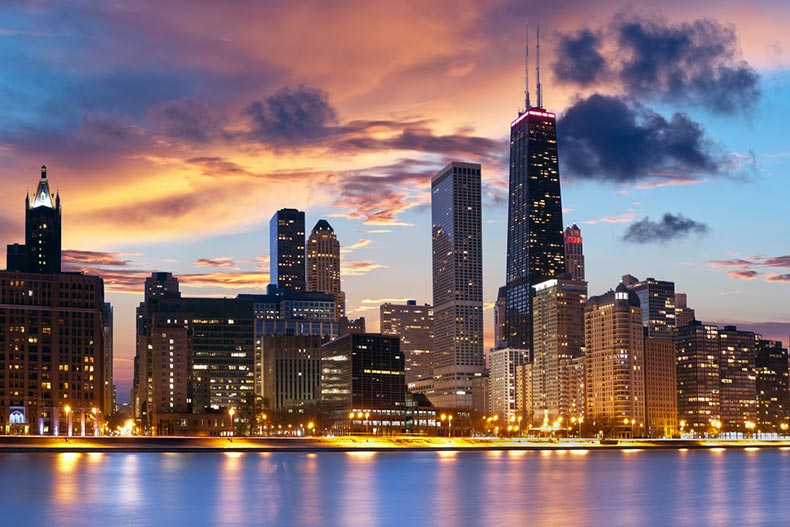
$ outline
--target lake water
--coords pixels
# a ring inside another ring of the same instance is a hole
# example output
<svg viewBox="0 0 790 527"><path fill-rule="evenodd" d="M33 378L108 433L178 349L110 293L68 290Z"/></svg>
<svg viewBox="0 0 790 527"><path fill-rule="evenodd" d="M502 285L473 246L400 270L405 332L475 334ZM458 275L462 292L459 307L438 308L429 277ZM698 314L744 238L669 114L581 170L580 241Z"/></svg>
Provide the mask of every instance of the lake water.
<svg viewBox="0 0 790 527"><path fill-rule="evenodd" d="M711 451L572 451L420 453L210 453L0 454L0 522L1 526L164 525L378 526L393 525L513 525L635 526L646 525L696 526L701 525L790 525L790 451L775 449Z"/></svg>

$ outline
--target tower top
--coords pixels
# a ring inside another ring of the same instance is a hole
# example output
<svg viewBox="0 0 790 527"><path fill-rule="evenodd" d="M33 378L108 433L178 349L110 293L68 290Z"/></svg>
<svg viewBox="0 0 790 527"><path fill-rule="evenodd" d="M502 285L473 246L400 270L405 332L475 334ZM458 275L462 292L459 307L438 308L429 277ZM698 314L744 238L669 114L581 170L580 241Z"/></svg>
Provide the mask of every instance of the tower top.
<svg viewBox="0 0 790 527"><path fill-rule="evenodd" d="M529 70L528 59L529 55L528 51L529 47L528 28L528 22L525 26L525 112L529 110L531 106L529 90L529 76L528 72Z"/></svg>
<svg viewBox="0 0 790 527"><path fill-rule="evenodd" d="M540 25L538 22L537 29L536 56L536 78L537 100L537 108L543 108L542 93L542 88L540 80Z"/></svg>
<svg viewBox="0 0 790 527"><path fill-rule="evenodd" d="M54 199L50 191L49 185L46 174L46 166L42 164L41 171L41 176L33 202L29 206L31 210L40 207L45 207L54 209L56 204Z"/></svg>

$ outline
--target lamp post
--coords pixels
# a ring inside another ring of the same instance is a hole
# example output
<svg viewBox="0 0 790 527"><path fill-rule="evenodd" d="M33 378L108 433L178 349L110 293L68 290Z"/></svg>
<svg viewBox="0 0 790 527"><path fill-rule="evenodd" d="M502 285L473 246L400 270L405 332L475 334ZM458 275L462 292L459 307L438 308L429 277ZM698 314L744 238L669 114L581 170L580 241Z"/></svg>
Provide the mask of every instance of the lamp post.
<svg viewBox="0 0 790 527"><path fill-rule="evenodd" d="M68 404L64 408L67 418L67 434L70 438L72 435L72 419L71 408Z"/></svg>
<svg viewBox="0 0 790 527"><path fill-rule="evenodd" d="M232 407L228 410L230 422L230 426L229 435L232 436L234 435L233 422L233 420L235 412L235 408Z"/></svg>
<svg viewBox="0 0 790 527"><path fill-rule="evenodd" d="M100 436L99 431L98 415L99 411L98 408L94 407L91 410L91 411L93 415L94 425L94 436L96 437Z"/></svg>
<svg viewBox="0 0 790 527"><path fill-rule="evenodd" d="M745 425L745 427L748 431L750 438L753 434L754 430L756 426L754 422L750 421L746 421L744 425Z"/></svg>

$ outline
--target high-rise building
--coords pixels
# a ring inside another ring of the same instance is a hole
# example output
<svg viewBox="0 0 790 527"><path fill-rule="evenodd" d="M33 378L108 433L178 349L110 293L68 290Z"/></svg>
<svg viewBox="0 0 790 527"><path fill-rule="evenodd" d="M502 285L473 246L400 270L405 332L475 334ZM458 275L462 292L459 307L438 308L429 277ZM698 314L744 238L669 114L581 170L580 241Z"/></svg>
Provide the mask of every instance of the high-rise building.
<svg viewBox="0 0 790 527"><path fill-rule="evenodd" d="M512 416L518 417L517 396L517 378L516 369L524 364L526 359L524 351L506 348L492 349L489 355L490 365L488 383L488 413L492 415L498 415L502 423L507 423Z"/></svg>
<svg viewBox="0 0 790 527"><path fill-rule="evenodd" d="M294 209L285 208L277 211L270 220L270 282L282 291L291 291L298 292L306 290L305 245L305 212Z"/></svg>
<svg viewBox="0 0 790 527"><path fill-rule="evenodd" d="M575 223L571 226L566 228L564 232L565 252L565 259L567 271L573 280L580 281L585 281L585 264L583 250L583 240L580 229Z"/></svg>
<svg viewBox="0 0 790 527"><path fill-rule="evenodd" d="M739 432L744 433L749 431L745 423L757 423L757 395L755 365L755 351L756 337L754 332L736 330L735 326L728 326L719 330L720 376L721 431L725 433Z"/></svg>
<svg viewBox="0 0 790 527"><path fill-rule="evenodd" d="M451 162L432 178L432 223L434 342L435 363L433 405L446 408L470 408L473 403L472 387L474 378L482 375L485 367L483 348L481 189L481 168L479 164Z"/></svg>
<svg viewBox="0 0 790 527"><path fill-rule="evenodd" d="M700 436L713 432L712 424L720 422L721 416L720 411L721 391L720 372L719 331L716 326L703 324L696 320L675 330L677 397L679 428L681 432Z"/></svg>
<svg viewBox="0 0 790 527"><path fill-rule="evenodd" d="M623 275L622 280L623 284L630 290L635 292L638 296L642 310L643 324L647 329L647 335L653 337L672 338L672 331L675 326L675 283L667 281L662 281L651 278L641 281L631 275Z"/></svg>
<svg viewBox="0 0 790 527"><path fill-rule="evenodd" d="M400 351L400 339L395 336L367 333L344 335L324 344L321 351L321 403L324 414L335 424L348 422L349 412L359 416L349 424L358 427L355 432L371 432L373 428L396 430L405 425L406 386L404 371L405 363L404 356Z"/></svg>
<svg viewBox="0 0 790 527"><path fill-rule="evenodd" d="M586 422L616 437L642 437L645 433L644 375L643 336L642 315L638 297L621 283L615 290L588 300L585 309L585 386Z"/></svg>
<svg viewBox="0 0 790 527"><path fill-rule="evenodd" d="M532 425L532 413L533 409L532 386L532 363L525 363L516 367L516 407L517 415L522 418L522 425L526 432Z"/></svg>
<svg viewBox="0 0 790 527"><path fill-rule="evenodd" d="M531 106L527 84L525 108L510 125L510 163L506 284L507 303L506 326L508 347L516 349L529 349L532 358L532 286L558 276L566 271L556 127L556 115L543 108L538 59L537 106Z"/></svg>
<svg viewBox="0 0 790 527"><path fill-rule="evenodd" d="M405 356L405 378L407 384L416 382L431 377L434 369L433 354L433 308L430 304L419 305L413 300L408 300L406 304L385 303L380 306L380 326L382 335L400 335L401 343L400 350Z"/></svg>
<svg viewBox="0 0 790 527"><path fill-rule="evenodd" d="M321 219L315 225L308 239L306 251L307 267L307 277L306 290L331 294L335 297L336 321L345 316L345 294L341 289L340 260L340 244L331 225L326 220Z"/></svg>
<svg viewBox="0 0 790 527"><path fill-rule="evenodd" d="M136 372L135 376L134 413L146 430L154 434L167 434L175 432L172 414L200 413L248 406L254 403L255 345L254 318L254 301L248 298L188 298L180 296L177 279L169 273L154 273L146 281L144 302L138 307Z"/></svg>
<svg viewBox="0 0 790 527"><path fill-rule="evenodd" d="M18 271L34 273L56 273L61 271L61 207L59 194L53 195L50 189L46 166L42 166L40 179L33 200L28 194L25 201L25 245L15 244L8 245L7 260L7 270L12 271Z"/></svg>
<svg viewBox="0 0 790 527"><path fill-rule="evenodd" d="M262 339L262 348L264 369L262 378L263 396L269 403L269 408L275 411L303 409L320 403L321 353L322 337L318 335L264 335Z"/></svg>
<svg viewBox="0 0 790 527"><path fill-rule="evenodd" d="M790 394L788 380L788 350L782 347L782 342L758 339L756 343L755 354L756 385L757 393L757 430L764 433L776 433L787 435L790 424Z"/></svg>
<svg viewBox="0 0 790 527"><path fill-rule="evenodd" d="M677 396L675 343L672 339L657 337L646 337L644 348L644 372L646 419L646 432L648 437L673 437L677 429Z"/></svg>
<svg viewBox="0 0 790 527"><path fill-rule="evenodd" d="M107 413L106 383L104 312L104 292L102 278L75 273L61 273L61 210L59 197L51 195L45 167L41 168L41 176L35 196L26 198L26 243L9 245L7 272L0 272L0 432L8 434L94 434Z"/></svg>
<svg viewBox="0 0 790 527"><path fill-rule="evenodd" d="M695 310L687 306L687 295L684 293L675 293L675 327L679 328L687 325L695 319Z"/></svg>
<svg viewBox="0 0 790 527"><path fill-rule="evenodd" d="M533 300L533 354L532 381L533 415L539 422L548 417L549 422L554 422L560 416L567 422L573 417L580 417L580 413L572 416L570 408L563 404L572 399L576 389L572 382L572 377L562 370L570 366L569 359L580 357L583 353L585 333L584 324L584 310L587 297L587 283L565 279L552 279L533 286L535 292Z"/></svg>

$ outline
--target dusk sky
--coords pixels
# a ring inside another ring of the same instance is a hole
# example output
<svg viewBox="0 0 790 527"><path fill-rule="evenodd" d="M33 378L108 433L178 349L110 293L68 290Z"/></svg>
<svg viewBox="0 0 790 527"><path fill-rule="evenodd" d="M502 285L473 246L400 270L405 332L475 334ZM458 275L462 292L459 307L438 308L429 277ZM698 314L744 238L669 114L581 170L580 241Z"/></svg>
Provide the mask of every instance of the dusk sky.
<svg viewBox="0 0 790 527"><path fill-rule="evenodd" d="M171 271L180 278L183 295L232 296L263 291L268 281L268 221L279 207L306 210L307 233L321 217L332 223L342 246L342 275L349 317L366 316L369 330L377 330L379 303L409 299L431 303L430 176L452 159L483 164L484 280L487 349L493 341L492 303L505 278L509 126L524 103L524 24L529 22L533 46L535 23L540 20L544 107L557 113L564 222L582 227L590 295L615 287L623 274L674 281L703 322L737 322L787 343L790 326L790 222L788 218L790 151L786 131L790 117L790 5L784 0L745 3L725 0L635 2L560 0L554 2L498 1L418 1L54 2L36 0L4 3L0 10L0 175L0 242L24 241L24 196L36 189L40 164L46 164L51 185L62 196L64 268L101 275L115 311L115 378L120 402L128 400L134 352L134 308L142 299L142 281L153 271ZM530 52L530 81L535 81L534 47Z"/></svg>

